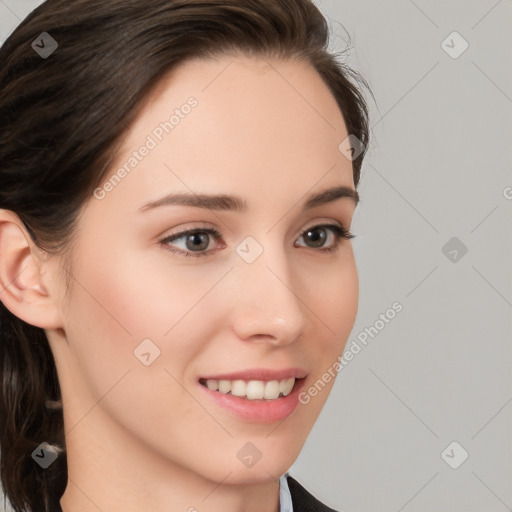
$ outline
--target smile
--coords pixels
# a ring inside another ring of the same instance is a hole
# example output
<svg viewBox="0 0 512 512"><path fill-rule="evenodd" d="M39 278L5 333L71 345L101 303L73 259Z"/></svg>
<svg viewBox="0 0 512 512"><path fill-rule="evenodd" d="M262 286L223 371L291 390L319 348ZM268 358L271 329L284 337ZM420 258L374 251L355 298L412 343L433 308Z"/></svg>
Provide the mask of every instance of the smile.
<svg viewBox="0 0 512 512"><path fill-rule="evenodd" d="M296 380L294 377L285 379L268 381L256 380L228 380L200 379L199 383L212 391L216 391L222 394L228 395L229 394L249 400L275 400L289 395L294 387Z"/></svg>

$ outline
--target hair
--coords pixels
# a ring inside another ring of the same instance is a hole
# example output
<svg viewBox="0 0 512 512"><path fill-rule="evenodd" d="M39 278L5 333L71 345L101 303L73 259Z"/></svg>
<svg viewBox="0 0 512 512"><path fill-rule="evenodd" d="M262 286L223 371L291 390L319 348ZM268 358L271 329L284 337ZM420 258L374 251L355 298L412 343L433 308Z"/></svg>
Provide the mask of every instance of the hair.
<svg viewBox="0 0 512 512"><path fill-rule="evenodd" d="M329 47L329 28L325 18L311 0L48 0L26 17L0 48L0 207L17 214L37 247L50 254L69 254L80 212L109 169L124 136L158 83L181 63L194 58L205 59L234 54L270 58L306 60L315 68L333 95L342 113L348 132L361 140L363 151L352 163L354 182L357 187L362 162L369 142L368 109L358 85L369 86L361 75L344 64ZM0 301L0 412L1 482L6 496L15 512L60 510L59 502L68 479L61 392L55 363L44 329L30 325L14 315ZM43 471L31 455L44 441L58 448L59 454L56 461ZM30 45L44 31L57 41L59 47L47 58L42 58Z"/></svg>

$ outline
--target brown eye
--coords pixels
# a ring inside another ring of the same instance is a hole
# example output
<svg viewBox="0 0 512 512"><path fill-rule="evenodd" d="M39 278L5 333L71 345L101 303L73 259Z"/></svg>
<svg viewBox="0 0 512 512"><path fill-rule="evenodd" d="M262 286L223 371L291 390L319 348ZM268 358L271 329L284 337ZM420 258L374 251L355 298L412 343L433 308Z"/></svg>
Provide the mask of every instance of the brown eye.
<svg viewBox="0 0 512 512"><path fill-rule="evenodd" d="M317 248L321 251L335 251L343 239L350 239L355 236L341 226L334 224L326 224L309 228L300 236L307 242L307 246L313 248ZM328 237L330 231L332 235L330 239L334 239L334 243L329 247L323 247Z"/></svg>
<svg viewBox="0 0 512 512"><path fill-rule="evenodd" d="M220 234L217 230L210 228L205 228L201 229L194 229L180 232L167 237L159 242L169 250L174 253L195 257L208 255L210 251L206 251L206 250L210 244L210 236L214 237L217 242L221 238ZM181 239L185 239L185 247L180 248L176 248L175 245L170 243Z"/></svg>

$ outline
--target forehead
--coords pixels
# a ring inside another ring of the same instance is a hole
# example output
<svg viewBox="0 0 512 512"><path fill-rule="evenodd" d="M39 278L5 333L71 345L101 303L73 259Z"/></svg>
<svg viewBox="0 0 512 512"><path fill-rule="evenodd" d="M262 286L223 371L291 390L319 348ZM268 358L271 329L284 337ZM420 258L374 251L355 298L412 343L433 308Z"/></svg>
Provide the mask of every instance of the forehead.
<svg viewBox="0 0 512 512"><path fill-rule="evenodd" d="M331 185L353 186L352 163L339 152L338 145L348 136L343 117L333 96L314 68L308 62L292 60L287 61L237 56L224 56L214 60L199 59L185 62L164 78L147 98L137 118L128 132L110 172L105 177L106 181L122 166L128 171L123 179L122 192L133 204L134 211L143 202L153 199L156 193L173 190L256 195L269 199L273 192L285 188L290 196L299 198L322 179L321 188ZM134 152L145 145L152 148L136 160ZM111 196L119 195L117 186Z"/></svg>

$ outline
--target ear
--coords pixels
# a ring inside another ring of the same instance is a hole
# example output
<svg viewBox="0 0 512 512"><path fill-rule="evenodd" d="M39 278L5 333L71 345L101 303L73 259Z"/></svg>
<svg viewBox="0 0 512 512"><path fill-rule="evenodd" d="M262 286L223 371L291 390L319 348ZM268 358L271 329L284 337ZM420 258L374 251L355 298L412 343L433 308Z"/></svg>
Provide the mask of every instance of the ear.
<svg viewBox="0 0 512 512"><path fill-rule="evenodd" d="M0 209L0 300L13 314L27 323L45 329L54 329L61 328L63 324L58 299L58 276L56 272L60 268L52 258L35 244L20 218L12 211Z"/></svg>

